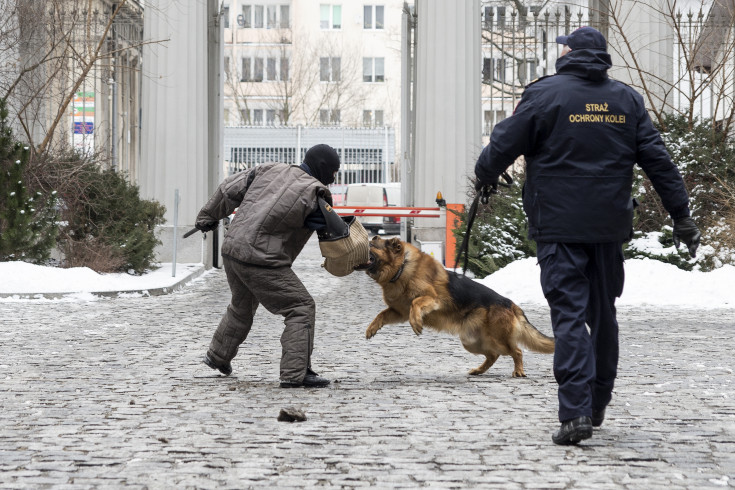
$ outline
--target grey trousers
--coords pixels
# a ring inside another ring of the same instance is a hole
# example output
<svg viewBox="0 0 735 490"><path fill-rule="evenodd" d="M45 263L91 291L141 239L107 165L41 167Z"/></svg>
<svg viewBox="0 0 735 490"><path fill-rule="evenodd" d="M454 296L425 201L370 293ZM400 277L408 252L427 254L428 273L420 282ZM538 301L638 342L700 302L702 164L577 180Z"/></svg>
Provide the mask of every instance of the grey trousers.
<svg viewBox="0 0 735 490"><path fill-rule="evenodd" d="M231 301L213 336L208 353L218 363L227 363L236 356L239 347L246 339L250 331L257 308L261 303L270 313L284 316L285 328L281 336L282 354L280 366L280 380L302 382L310 363L313 348L315 317L315 302L299 279L290 267L267 268L243 264L223 256L223 263L232 296Z"/></svg>

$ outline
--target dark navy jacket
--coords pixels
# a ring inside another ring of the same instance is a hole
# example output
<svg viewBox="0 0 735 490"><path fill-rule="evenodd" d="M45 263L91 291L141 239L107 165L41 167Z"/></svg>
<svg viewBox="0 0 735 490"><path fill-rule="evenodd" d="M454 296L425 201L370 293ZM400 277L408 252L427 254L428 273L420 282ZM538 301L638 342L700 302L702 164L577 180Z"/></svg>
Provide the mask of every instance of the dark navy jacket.
<svg viewBox="0 0 735 490"><path fill-rule="evenodd" d="M550 242L591 243L622 241L629 237L632 228L633 208L631 193L634 164L638 163L652 182L665 207L674 219L689 215L688 198L684 184L645 108L642 96L625 84L608 78L607 71L611 66L609 55L601 50L572 50L556 62L557 75L541 78L527 87L513 115L497 124L492 133L490 144L484 148L476 164L475 172L480 182L487 182L507 169L519 155L525 155L526 179L523 190L523 202L529 225L529 239Z"/></svg>

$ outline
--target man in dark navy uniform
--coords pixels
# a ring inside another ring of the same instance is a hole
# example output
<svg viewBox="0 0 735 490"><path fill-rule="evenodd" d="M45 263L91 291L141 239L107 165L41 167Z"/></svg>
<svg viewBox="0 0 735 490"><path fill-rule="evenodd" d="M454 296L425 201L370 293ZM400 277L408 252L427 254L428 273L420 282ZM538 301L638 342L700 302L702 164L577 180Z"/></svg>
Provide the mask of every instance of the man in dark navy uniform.
<svg viewBox="0 0 735 490"><path fill-rule="evenodd" d="M523 191L523 203L529 226L529 237L536 241L542 289L550 307L555 340L554 371L558 386L560 428L551 437L555 444L575 444L592 436L593 426L600 427L611 398L618 365L618 327L614 300L622 294L624 279L622 244L631 236L633 215L632 185L634 164L638 164L649 178L674 222L674 242L684 242L693 258L700 241L700 232L690 216L688 196L683 182L645 108L642 96L625 84L609 79L606 71L612 66L604 35L590 27L583 27L556 39L564 48L556 64L557 75L541 78L527 87L513 115L496 125L489 145L483 149L475 168L478 191L496 190L499 176L521 155L525 156L526 176Z"/></svg>

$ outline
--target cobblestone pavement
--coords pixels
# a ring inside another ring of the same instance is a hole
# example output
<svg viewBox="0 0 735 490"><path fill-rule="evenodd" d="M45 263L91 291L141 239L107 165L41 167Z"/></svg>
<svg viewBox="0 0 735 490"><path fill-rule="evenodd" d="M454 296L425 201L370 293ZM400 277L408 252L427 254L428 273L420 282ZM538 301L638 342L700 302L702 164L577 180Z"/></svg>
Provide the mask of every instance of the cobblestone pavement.
<svg viewBox="0 0 735 490"><path fill-rule="evenodd" d="M513 379L511 358L501 358L489 372L476 378L465 374L482 360L464 351L458 339L427 330L417 338L408 326L388 326L368 342L363 335L368 324L383 306L378 286L362 273L336 279L320 269L319 249L312 240L294 267L318 303L314 368L334 381L328 389L278 389L281 319L260 310L250 336L233 363L234 375L222 378L200 362L229 297L223 271L212 271L177 293L155 297L106 298L90 303L55 301L0 302L0 488L251 488L359 487L396 488L718 488L735 486L735 387L733 382L735 315L732 310L704 311L630 308L620 311L621 337L620 375L607 419L591 440L575 448L552 445L550 433L558 427L556 391L551 356L525 352L526 379ZM547 335L551 330L546 307L525 305L527 316ZM275 420L283 407L303 409L309 419L299 424Z"/></svg>

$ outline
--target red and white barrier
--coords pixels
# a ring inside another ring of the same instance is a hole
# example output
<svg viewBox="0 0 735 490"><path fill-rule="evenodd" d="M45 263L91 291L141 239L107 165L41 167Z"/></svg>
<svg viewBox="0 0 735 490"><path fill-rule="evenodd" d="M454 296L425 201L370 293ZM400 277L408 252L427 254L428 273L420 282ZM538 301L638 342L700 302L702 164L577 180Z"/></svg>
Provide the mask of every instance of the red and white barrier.
<svg viewBox="0 0 735 490"><path fill-rule="evenodd" d="M438 218L442 217L441 208L437 207L397 207L393 206L381 207L357 207L335 206L333 208L339 215L370 216L395 217L418 218Z"/></svg>

